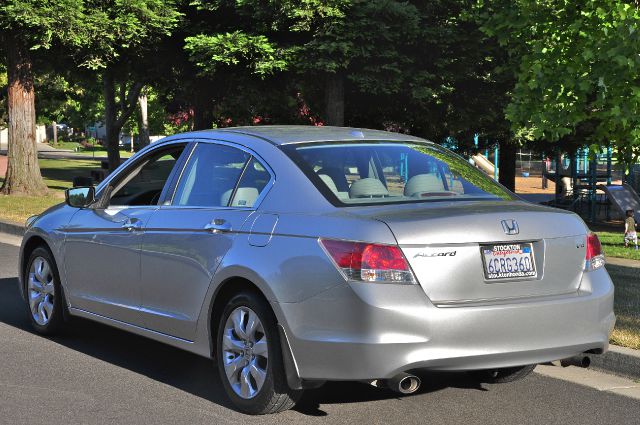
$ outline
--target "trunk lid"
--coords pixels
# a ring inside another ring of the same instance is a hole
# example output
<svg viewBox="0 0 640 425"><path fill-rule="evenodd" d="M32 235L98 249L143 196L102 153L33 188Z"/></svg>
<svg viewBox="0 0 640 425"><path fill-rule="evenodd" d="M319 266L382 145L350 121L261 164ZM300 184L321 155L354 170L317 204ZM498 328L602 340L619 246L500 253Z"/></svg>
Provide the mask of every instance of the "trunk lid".
<svg viewBox="0 0 640 425"><path fill-rule="evenodd" d="M587 228L577 215L562 210L521 202L441 202L358 208L349 212L385 222L392 231L426 294L435 305L443 305L476 302L487 302L518 298L549 296L574 293L578 290L585 264L586 240ZM514 277L495 279L487 279L483 250L491 249L493 244L518 245L532 248L536 277ZM518 233L508 234L514 220L517 224ZM507 227L503 227L503 220L507 222Z"/></svg>

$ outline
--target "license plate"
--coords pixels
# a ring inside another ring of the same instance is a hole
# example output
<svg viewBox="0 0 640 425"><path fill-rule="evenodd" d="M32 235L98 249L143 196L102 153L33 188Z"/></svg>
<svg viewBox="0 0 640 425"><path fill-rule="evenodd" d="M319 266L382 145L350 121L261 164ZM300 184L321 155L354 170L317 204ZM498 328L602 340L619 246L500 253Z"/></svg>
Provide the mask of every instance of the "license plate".
<svg viewBox="0 0 640 425"><path fill-rule="evenodd" d="M481 252L483 257L485 278L491 280L495 279L516 278L532 278L536 276L535 266L533 252L533 248L531 243L513 243L511 244L498 244L481 246Z"/></svg>

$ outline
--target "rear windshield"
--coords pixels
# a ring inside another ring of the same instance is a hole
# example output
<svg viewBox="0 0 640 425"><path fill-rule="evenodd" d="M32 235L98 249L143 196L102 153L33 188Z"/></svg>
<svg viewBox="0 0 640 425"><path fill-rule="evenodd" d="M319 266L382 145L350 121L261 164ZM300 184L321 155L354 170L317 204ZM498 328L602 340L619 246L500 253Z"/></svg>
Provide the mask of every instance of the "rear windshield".
<svg viewBox="0 0 640 425"><path fill-rule="evenodd" d="M458 156L435 144L424 144L388 142L316 143L304 145L288 145L283 148L328 200L337 206L435 201L444 201L480 199L493 200L514 200L515 196L493 180Z"/></svg>

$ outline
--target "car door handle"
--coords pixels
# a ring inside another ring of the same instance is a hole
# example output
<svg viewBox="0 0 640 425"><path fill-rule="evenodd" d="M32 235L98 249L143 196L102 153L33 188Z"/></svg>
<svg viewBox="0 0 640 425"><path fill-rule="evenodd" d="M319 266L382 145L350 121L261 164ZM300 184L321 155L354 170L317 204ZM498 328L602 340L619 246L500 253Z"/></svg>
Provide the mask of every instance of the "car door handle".
<svg viewBox="0 0 640 425"><path fill-rule="evenodd" d="M138 220L127 219L122 225L121 227L126 230L130 232L136 231L140 231L142 228L140 221Z"/></svg>
<svg viewBox="0 0 640 425"><path fill-rule="evenodd" d="M227 220L223 219L214 219L213 221L205 225L204 229L213 233L218 233L227 232L231 231L231 224Z"/></svg>

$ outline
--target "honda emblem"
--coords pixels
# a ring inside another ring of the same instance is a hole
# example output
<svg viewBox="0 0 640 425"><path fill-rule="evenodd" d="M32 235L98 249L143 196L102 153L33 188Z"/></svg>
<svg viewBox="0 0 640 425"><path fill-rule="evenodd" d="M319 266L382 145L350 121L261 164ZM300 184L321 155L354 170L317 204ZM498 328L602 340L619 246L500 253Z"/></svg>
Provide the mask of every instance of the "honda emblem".
<svg viewBox="0 0 640 425"><path fill-rule="evenodd" d="M516 220L510 219L508 220L502 220L501 223L505 234L510 235L515 235L519 233L519 229L518 224Z"/></svg>

